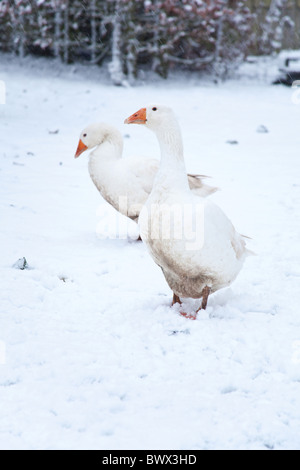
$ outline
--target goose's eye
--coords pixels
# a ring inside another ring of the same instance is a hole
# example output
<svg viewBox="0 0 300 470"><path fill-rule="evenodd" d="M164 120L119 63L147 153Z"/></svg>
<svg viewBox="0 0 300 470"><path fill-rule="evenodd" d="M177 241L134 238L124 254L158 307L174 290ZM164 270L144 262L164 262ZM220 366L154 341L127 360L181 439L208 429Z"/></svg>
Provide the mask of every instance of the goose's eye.
<svg viewBox="0 0 300 470"><path fill-rule="evenodd" d="M83 133L83 137L87 137L87 136L86 132L84 135Z"/></svg>
<svg viewBox="0 0 300 470"><path fill-rule="evenodd" d="M152 109L153 111L157 111L157 107L153 107Z"/></svg>

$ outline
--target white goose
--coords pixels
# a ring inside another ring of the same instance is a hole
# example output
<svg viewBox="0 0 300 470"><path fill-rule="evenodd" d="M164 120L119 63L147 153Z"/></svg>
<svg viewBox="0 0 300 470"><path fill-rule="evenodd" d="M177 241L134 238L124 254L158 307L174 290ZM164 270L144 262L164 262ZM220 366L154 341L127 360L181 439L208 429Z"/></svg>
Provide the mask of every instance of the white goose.
<svg viewBox="0 0 300 470"><path fill-rule="evenodd" d="M161 152L161 161L151 194L141 212L139 220L141 238L146 244L155 262L160 266L169 285L173 292L173 303L181 303L181 298L202 298L202 305L194 315L181 314L189 318L195 319L199 310L206 307L209 294L228 286L233 282L241 269L246 256L249 252L246 247L244 237L237 232L230 221L218 206L206 199L194 195L189 189L183 154L183 147L180 129L174 114L170 108L163 106L150 106L140 110L125 120L127 124L135 123L144 125L155 133L159 141Z"/></svg>
<svg viewBox="0 0 300 470"><path fill-rule="evenodd" d="M103 123L89 125L81 134L75 158L79 157L83 152L89 149L94 149L91 153L89 159L89 172L92 180L104 199L114 207L119 212L137 222L141 209L145 203L151 191L155 177L159 167L159 161L156 159L132 157L122 158L123 146L123 139L121 134L117 129L110 125ZM218 189L204 184L200 175L188 175L189 184L194 193L203 197L215 192Z"/></svg>

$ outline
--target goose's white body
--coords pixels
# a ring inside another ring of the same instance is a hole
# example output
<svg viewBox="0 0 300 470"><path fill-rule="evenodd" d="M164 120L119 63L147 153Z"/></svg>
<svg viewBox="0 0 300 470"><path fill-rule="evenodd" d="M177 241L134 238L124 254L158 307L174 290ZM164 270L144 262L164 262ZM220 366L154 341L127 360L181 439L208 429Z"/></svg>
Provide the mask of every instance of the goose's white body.
<svg viewBox="0 0 300 470"><path fill-rule="evenodd" d="M112 205L119 212L137 222L141 210L151 192L153 185L159 166L159 160L152 158L143 158L134 156L125 158L122 158L123 148L123 138L119 131L113 127L104 123L91 125L81 133L80 142L84 143L84 150L94 148L89 157L89 172L92 180L104 199ZM216 191L217 189L204 184L200 176L194 175L188 175L191 188L196 194L206 196Z"/></svg>
<svg viewBox="0 0 300 470"><path fill-rule="evenodd" d="M231 223L218 206L203 198L197 198L190 192L189 196L180 192L175 196L174 192L169 197L159 191L154 190L141 212L139 220L141 238L146 243L151 254L156 263L160 266L171 289L180 298L201 298L203 290L207 285L213 293L221 288L229 286L236 278L243 264L246 255L245 242L242 236L237 233ZM170 232L172 237L168 238L167 230L162 227L162 220L170 220L173 214L172 207L177 207L185 214L177 236L176 232L172 233L173 223ZM186 209L181 206L183 204L191 209ZM166 236L160 236L165 231ZM192 219L192 229L190 223Z"/></svg>
<svg viewBox="0 0 300 470"><path fill-rule="evenodd" d="M158 168L158 163L156 159L139 158L134 156L126 158L122 158L123 142L121 134L110 126L110 131L107 135L106 140L95 148L91 153L89 159L89 172L92 180L104 199L112 205L118 211L136 221L137 221L139 214L152 189L153 182Z"/></svg>
<svg viewBox="0 0 300 470"><path fill-rule="evenodd" d="M247 253L244 237L237 233L230 221L219 207L209 200L194 195L189 188L184 165L182 141L179 126L170 108L160 107L144 108L144 124L156 133L161 149L161 164L154 183L152 191L140 215L139 221L141 238L146 244L154 260L162 269L166 279L174 294L180 298L201 298L204 288L209 288L210 293L230 285L239 273ZM133 115L124 122L130 123L135 121Z"/></svg>

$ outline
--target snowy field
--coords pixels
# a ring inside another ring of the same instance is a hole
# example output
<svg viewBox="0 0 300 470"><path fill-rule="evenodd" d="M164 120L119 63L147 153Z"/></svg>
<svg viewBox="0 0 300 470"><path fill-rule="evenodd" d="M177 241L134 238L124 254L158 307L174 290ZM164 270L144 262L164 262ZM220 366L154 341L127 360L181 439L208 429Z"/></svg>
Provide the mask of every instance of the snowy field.
<svg viewBox="0 0 300 470"><path fill-rule="evenodd" d="M296 104L295 90L270 85L268 80L231 81L223 84L182 80L166 82L158 80L132 88L114 88L103 78L71 66L62 68L41 60L30 60L18 66L7 57L1 56L0 80L7 82L7 104L1 106L0 218L1 274L0 312L0 449L300 449L300 249L299 245L300 173L300 105ZM86 125L95 121L109 122L119 128L125 137L125 155L159 156L155 135L139 126L124 126L123 119L148 103L164 103L173 107L182 128L187 169L192 172L210 175L212 184L222 189L212 197L230 217L237 229L254 239L247 244L258 256L248 258L235 284L210 296L207 310L193 322L180 316L177 307L170 308L172 295L159 268L155 265L141 242L135 242L130 235L136 230L103 201L90 179L87 168L88 153L74 160L79 134ZM25 256L29 269L20 270L15 263ZM257 132L262 124L269 132Z"/></svg>

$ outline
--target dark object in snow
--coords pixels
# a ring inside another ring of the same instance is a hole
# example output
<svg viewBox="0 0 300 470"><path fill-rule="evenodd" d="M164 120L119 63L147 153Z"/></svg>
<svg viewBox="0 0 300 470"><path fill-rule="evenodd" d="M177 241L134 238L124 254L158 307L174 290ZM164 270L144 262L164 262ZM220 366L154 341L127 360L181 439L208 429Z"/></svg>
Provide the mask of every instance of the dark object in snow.
<svg viewBox="0 0 300 470"><path fill-rule="evenodd" d="M29 266L28 265L27 261L25 257L21 258L13 265L14 268L22 270L28 269Z"/></svg>
<svg viewBox="0 0 300 470"><path fill-rule="evenodd" d="M59 133L59 129L58 129L54 131L47 131L50 133L48 134L55 135Z"/></svg>
<svg viewBox="0 0 300 470"><path fill-rule="evenodd" d="M284 65L280 68L279 67L279 72L283 75L281 75L272 83L275 85L280 84L288 86L292 86L295 81L300 80L300 57L297 53L296 55L287 56L284 61Z"/></svg>
<svg viewBox="0 0 300 470"><path fill-rule="evenodd" d="M260 125L257 129L257 131L255 132L262 133L269 133L269 131L266 126L262 125Z"/></svg>
<svg viewBox="0 0 300 470"><path fill-rule="evenodd" d="M74 281L66 276L62 275L58 276L59 279L60 280L64 283L70 282L73 283Z"/></svg>
<svg viewBox="0 0 300 470"><path fill-rule="evenodd" d="M184 329L186 330L174 330L169 332L169 336L174 336L179 334L183 334L188 335L190 334L190 330L188 329Z"/></svg>
<svg viewBox="0 0 300 470"><path fill-rule="evenodd" d="M236 140L227 140L226 143L233 145L237 145L239 142Z"/></svg>

